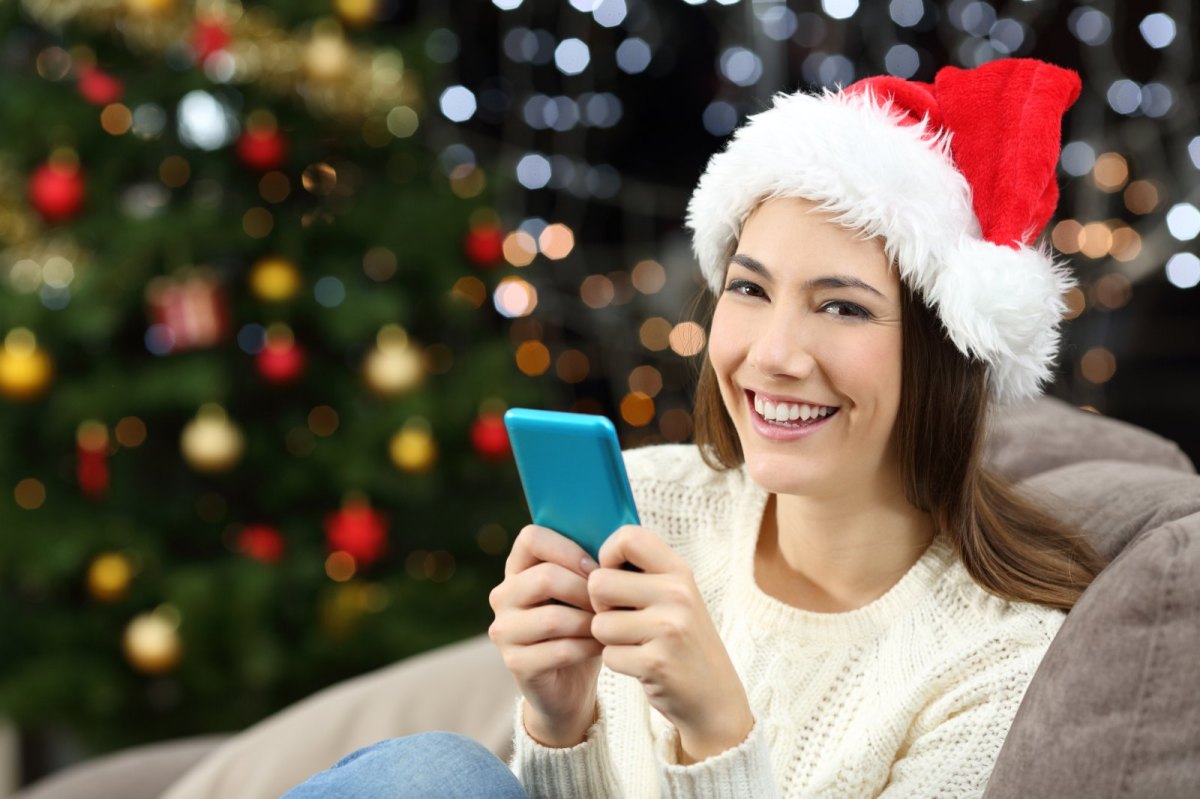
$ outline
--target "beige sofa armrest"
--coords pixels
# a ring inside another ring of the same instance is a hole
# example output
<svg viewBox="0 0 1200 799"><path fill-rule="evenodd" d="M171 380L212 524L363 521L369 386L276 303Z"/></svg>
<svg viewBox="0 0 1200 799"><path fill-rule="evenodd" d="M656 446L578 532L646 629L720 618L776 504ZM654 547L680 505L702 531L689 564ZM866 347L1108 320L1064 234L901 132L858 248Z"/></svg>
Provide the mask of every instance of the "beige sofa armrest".
<svg viewBox="0 0 1200 799"><path fill-rule="evenodd" d="M425 731L444 730L467 734L507 761L512 745L512 709L518 694L515 682L504 665L498 650L485 634L409 658L391 666L336 684L283 710L228 740L169 787L161 799L277 799L281 794L355 750L381 740Z"/></svg>
<svg viewBox="0 0 1200 799"><path fill-rule="evenodd" d="M181 739L135 747L95 758L53 774L18 792L12 799L155 799L176 779L214 750L225 740L225 736L216 735Z"/></svg>

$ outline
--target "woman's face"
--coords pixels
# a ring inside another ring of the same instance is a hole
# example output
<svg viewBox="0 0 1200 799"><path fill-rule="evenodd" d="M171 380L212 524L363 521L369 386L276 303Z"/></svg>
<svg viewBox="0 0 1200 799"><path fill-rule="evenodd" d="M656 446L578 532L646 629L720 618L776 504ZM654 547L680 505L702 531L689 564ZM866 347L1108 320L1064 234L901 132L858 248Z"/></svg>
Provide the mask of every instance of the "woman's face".
<svg viewBox="0 0 1200 799"><path fill-rule="evenodd" d="M899 275L891 271L880 239L865 239L831 221L826 213L809 213L815 204L800 198L766 200L748 217L726 274L711 326L709 352L723 400L738 433L750 477L768 492L819 496L883 489L897 475L892 437L900 397L902 348ZM838 409L801 437L794 428L771 427L755 410L754 395L760 393ZM826 278L860 281L871 288L809 282Z"/></svg>

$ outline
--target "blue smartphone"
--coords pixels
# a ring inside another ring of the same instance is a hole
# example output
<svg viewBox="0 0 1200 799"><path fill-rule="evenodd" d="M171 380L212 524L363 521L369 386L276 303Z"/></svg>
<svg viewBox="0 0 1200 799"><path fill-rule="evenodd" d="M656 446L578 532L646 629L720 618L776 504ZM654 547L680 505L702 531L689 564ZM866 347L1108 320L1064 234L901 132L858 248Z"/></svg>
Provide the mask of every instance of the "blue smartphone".
<svg viewBox="0 0 1200 799"><path fill-rule="evenodd" d="M596 561L603 542L622 525L640 524L614 425L605 416L511 407L503 417L533 523L557 531L580 545ZM622 568L639 570L627 563Z"/></svg>

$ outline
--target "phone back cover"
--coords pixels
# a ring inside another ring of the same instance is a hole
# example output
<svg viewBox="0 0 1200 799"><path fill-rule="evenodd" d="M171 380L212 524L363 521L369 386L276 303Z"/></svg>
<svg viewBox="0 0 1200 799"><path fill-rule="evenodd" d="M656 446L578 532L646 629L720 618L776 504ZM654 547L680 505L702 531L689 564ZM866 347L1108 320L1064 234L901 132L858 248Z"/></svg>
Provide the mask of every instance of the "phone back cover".
<svg viewBox="0 0 1200 799"><path fill-rule="evenodd" d="M612 423L604 416L513 408L506 412L505 421L514 455L534 523L558 531L582 546L593 558L597 558L599 548L611 533L625 524L640 524Z"/></svg>

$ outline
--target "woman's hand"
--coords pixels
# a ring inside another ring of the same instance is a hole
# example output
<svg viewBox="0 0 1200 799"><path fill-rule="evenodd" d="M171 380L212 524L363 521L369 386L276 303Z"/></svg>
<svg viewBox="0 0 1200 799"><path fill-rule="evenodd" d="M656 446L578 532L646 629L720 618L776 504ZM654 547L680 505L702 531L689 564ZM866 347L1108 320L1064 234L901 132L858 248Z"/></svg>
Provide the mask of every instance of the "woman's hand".
<svg viewBox="0 0 1200 799"><path fill-rule="evenodd" d="M505 565L505 578L488 596L496 618L487 631L516 681L524 700L524 720L528 733L545 746L565 748L582 742L595 719L597 678L600 668L602 646L590 634L593 610L587 591L587 572L582 561L590 559L580 546L552 529L528 524L517 537Z"/></svg>
<svg viewBox="0 0 1200 799"><path fill-rule="evenodd" d="M688 564L653 532L641 526L625 525L611 535L599 551L600 567L588 576L587 589L595 614L591 624L591 635L604 646L602 660L612 671L640 679L650 704L670 720L680 733L680 763L696 762L742 743L755 723L745 691L701 597ZM626 561L642 569L642 574L620 568Z"/></svg>

